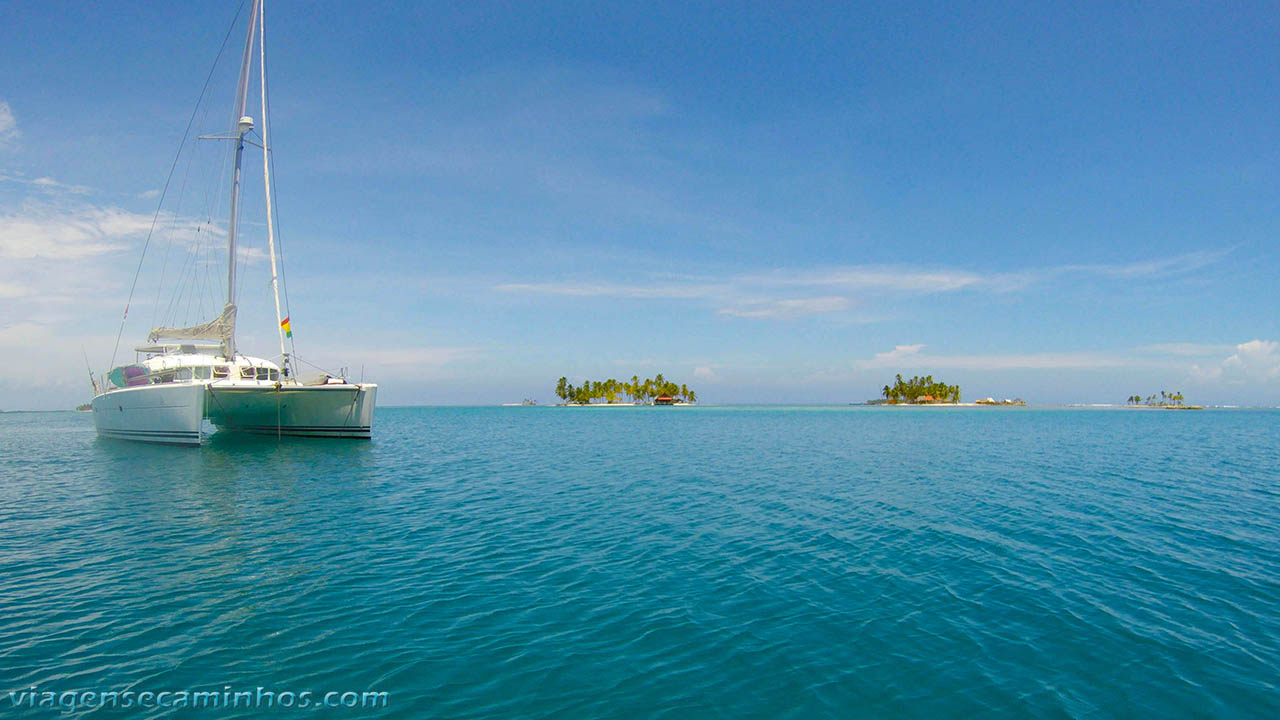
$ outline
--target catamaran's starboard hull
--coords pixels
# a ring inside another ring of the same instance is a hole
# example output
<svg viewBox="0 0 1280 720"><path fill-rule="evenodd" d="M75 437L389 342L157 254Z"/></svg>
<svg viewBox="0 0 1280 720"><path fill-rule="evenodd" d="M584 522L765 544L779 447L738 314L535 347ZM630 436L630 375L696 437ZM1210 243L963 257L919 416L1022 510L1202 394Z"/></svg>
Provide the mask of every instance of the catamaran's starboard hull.
<svg viewBox="0 0 1280 720"><path fill-rule="evenodd" d="M100 437L145 442L199 446L203 439L201 428L204 417L209 418L220 431L278 436L370 439L377 388L376 384L334 384L314 386L275 385L237 386L174 383L118 389L95 397L92 403L95 426Z"/></svg>
<svg viewBox="0 0 1280 720"><path fill-rule="evenodd" d="M103 437L148 442L199 446L202 440L201 429L204 416L205 390L201 384L169 384L117 389L97 396L92 400L92 410L97 433Z"/></svg>
<svg viewBox="0 0 1280 720"><path fill-rule="evenodd" d="M311 386L294 386L228 387L215 385L207 385L206 415L220 430L265 435L370 439L377 388L376 384L334 384Z"/></svg>

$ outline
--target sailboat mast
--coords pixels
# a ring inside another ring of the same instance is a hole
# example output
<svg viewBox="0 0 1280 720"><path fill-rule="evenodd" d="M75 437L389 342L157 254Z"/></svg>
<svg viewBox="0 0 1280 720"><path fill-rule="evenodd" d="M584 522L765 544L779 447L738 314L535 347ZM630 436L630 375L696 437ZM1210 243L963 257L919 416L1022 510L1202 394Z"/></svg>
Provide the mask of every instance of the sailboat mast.
<svg viewBox="0 0 1280 720"><path fill-rule="evenodd" d="M258 16L259 34L258 39L261 94L261 106L263 162L263 171L268 240L271 271L271 282L275 304L276 319L282 363L288 373L288 355L285 348L285 333L283 319L281 315L276 255L274 239L270 174L268 126L268 110L266 90L265 49L265 27L264 8L259 0L259 12Z"/></svg>
<svg viewBox="0 0 1280 720"><path fill-rule="evenodd" d="M253 127L252 120L244 115L247 100L248 84L257 21L260 11L260 0L254 0L252 7L243 56L239 76L234 117L234 128L236 145L230 202L230 214L228 226L228 273L227 306L235 306L236 257L236 237L238 221L238 207L244 137ZM226 353L229 358L235 356L234 331L227 341Z"/></svg>

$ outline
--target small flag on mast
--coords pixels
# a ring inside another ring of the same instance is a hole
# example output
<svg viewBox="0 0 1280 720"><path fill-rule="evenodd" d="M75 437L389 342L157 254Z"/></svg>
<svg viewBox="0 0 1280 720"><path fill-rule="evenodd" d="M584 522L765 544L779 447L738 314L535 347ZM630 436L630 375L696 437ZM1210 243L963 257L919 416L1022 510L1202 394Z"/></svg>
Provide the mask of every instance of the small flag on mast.
<svg viewBox="0 0 1280 720"><path fill-rule="evenodd" d="M290 320L287 316L281 323L281 327L288 338L292 338L292 334Z"/></svg>

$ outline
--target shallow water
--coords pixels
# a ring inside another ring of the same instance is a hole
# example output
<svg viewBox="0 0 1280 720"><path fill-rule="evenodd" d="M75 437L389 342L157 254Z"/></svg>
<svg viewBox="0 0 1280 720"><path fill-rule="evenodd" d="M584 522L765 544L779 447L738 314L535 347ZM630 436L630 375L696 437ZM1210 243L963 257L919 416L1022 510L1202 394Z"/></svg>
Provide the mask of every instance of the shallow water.
<svg viewBox="0 0 1280 720"><path fill-rule="evenodd" d="M0 717L121 716L124 710L15 708L9 691L250 691L387 692L385 707L319 712L343 717L865 717L1010 716L1277 717L1280 703L1280 412L894 408L649 408L594 410L518 408L380 408L372 441L215 439L199 451L97 440L88 414L0 414ZM257 717L262 709L222 709L208 717Z"/></svg>

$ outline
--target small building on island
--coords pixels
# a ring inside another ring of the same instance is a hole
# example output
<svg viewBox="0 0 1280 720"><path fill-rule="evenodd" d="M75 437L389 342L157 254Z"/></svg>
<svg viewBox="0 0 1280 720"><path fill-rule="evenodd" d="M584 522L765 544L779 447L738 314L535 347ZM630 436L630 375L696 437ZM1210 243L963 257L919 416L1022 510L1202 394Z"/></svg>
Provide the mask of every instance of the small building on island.
<svg viewBox="0 0 1280 720"><path fill-rule="evenodd" d="M654 405L674 405L675 401L673 397L666 395L660 395L654 399Z"/></svg>

